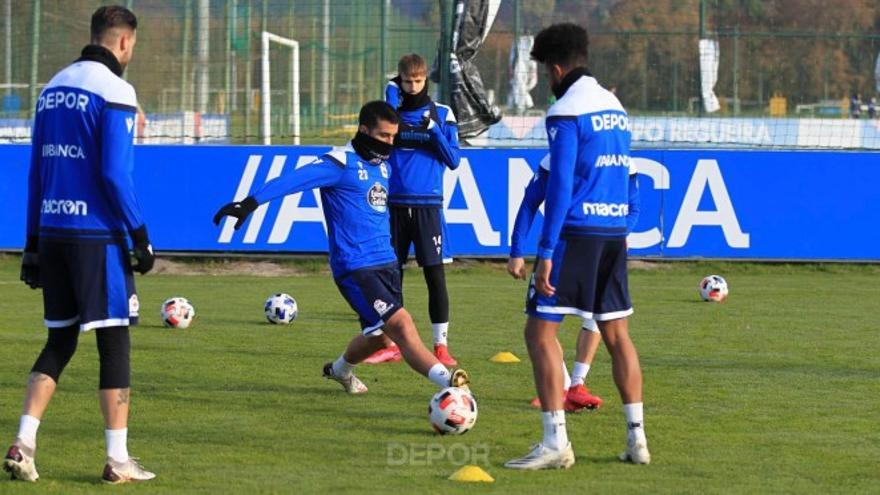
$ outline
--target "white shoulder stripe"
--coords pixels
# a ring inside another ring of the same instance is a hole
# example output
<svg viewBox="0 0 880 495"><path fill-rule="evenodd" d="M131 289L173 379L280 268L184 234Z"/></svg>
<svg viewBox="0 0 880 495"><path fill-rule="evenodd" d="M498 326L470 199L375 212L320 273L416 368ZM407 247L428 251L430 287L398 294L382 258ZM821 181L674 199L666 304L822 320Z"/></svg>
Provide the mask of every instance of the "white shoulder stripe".
<svg viewBox="0 0 880 495"><path fill-rule="evenodd" d="M548 152L542 159L539 165L539 168L544 169L544 170L549 172L550 170L550 155Z"/></svg>
<svg viewBox="0 0 880 495"><path fill-rule="evenodd" d="M69 87L78 88L97 95L109 102L137 108L136 92L133 87L126 81L112 73L109 68L99 62L89 61L82 61L74 63L61 71L52 78L46 86L43 91L58 87Z"/></svg>
<svg viewBox="0 0 880 495"><path fill-rule="evenodd" d="M450 106L435 102L435 104L438 109L442 109L446 110L446 113L444 121L447 122L457 123L456 118Z"/></svg>
<svg viewBox="0 0 880 495"><path fill-rule="evenodd" d="M347 166L347 151L354 151L350 144L345 145L347 146L341 147L334 147L328 152L326 154L343 167Z"/></svg>
<svg viewBox="0 0 880 495"><path fill-rule="evenodd" d="M579 80L575 82L557 102L548 110L547 117L562 116L576 116L606 111L614 111L625 112L617 97L612 93L599 85L595 78L583 75Z"/></svg>

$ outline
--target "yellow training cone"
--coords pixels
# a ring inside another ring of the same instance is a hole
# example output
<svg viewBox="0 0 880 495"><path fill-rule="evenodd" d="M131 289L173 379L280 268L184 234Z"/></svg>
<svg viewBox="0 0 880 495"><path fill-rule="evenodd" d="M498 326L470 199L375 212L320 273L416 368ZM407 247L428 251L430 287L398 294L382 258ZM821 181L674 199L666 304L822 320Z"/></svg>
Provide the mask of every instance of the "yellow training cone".
<svg viewBox="0 0 880 495"><path fill-rule="evenodd" d="M494 482L494 478L478 466L474 465L465 465L451 475L448 479L450 480L462 482Z"/></svg>
<svg viewBox="0 0 880 495"><path fill-rule="evenodd" d="M498 363L515 363L520 362L520 359L512 353L504 351L506 352L500 352L493 356L490 361Z"/></svg>

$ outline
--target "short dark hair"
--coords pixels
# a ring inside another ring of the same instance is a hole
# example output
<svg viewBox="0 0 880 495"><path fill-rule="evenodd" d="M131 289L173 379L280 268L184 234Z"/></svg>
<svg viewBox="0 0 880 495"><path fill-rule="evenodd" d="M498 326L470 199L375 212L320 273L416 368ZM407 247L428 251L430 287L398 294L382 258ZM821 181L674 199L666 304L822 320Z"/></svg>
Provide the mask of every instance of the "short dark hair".
<svg viewBox="0 0 880 495"><path fill-rule="evenodd" d="M393 124L399 124L400 117L392 106L384 101L378 100L367 102L361 109L359 115L359 125L364 125L371 130L375 128L380 120L386 121Z"/></svg>
<svg viewBox="0 0 880 495"><path fill-rule="evenodd" d="M586 64L588 57L588 49L589 41L586 29L573 23L560 23L548 27L540 31L536 37L530 55L536 61L543 64L557 64L567 68L572 68Z"/></svg>
<svg viewBox="0 0 880 495"><path fill-rule="evenodd" d="M104 6L97 9L92 15L90 28L91 32L91 39L93 42L101 40L106 32L110 29L120 27L126 27L133 31L137 29L137 18L130 10L122 6L115 5L113 6Z"/></svg>

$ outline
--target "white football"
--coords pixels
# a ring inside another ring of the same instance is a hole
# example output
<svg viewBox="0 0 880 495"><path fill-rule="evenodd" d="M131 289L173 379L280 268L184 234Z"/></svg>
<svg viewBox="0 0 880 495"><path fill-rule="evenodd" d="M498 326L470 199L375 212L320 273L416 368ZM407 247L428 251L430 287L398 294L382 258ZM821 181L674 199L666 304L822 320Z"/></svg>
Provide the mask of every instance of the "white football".
<svg viewBox="0 0 880 495"><path fill-rule="evenodd" d="M297 317L298 311L297 303L293 297L285 293L276 293L268 298L265 303L264 308L265 316L270 323L277 324L289 324Z"/></svg>
<svg viewBox="0 0 880 495"><path fill-rule="evenodd" d="M725 279L718 275L710 275L702 279L699 286L700 295L703 300L709 302L723 302L727 297L729 292L728 285Z"/></svg>
<svg viewBox="0 0 880 495"><path fill-rule="evenodd" d="M172 297L163 302L161 309L161 316L164 327L184 329L190 326L195 316L195 311L193 306L186 298L180 297Z"/></svg>
<svg viewBox="0 0 880 495"><path fill-rule="evenodd" d="M433 428L437 433L458 435L466 433L474 426L478 416L477 404L471 393L466 389L455 387L449 387L441 390L432 397L428 407L429 419Z"/></svg>

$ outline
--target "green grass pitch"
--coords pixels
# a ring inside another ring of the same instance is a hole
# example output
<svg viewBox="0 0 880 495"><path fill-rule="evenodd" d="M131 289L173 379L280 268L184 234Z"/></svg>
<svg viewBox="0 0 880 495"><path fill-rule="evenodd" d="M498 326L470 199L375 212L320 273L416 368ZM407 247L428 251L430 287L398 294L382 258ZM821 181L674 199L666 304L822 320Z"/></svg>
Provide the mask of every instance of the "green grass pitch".
<svg viewBox="0 0 880 495"><path fill-rule="evenodd" d="M107 488L98 483L104 456L103 428L96 397L98 362L93 335L85 333L40 428L37 463L42 479L35 485L0 480L0 493L293 493L878 493L880 486L880 342L877 323L880 267L875 266L690 263L656 264L631 270L630 282L636 311L630 322L645 378L646 428L654 463L649 466L627 466L614 460L626 439L620 401L611 379L608 355L601 348L587 383L606 403L600 411L568 416L568 429L578 460L570 471L520 473L503 469L505 460L522 455L541 435L540 416L527 403L535 394L522 335L525 283L508 278L501 264L468 263L447 273L452 306L451 349L471 374L481 413L473 431L461 437L436 437L427 423L426 406L436 387L401 363L359 367L357 373L371 389L367 396L347 397L338 385L320 378L322 364L338 355L356 330L356 322L321 261L284 263L300 270L297 276L271 277L209 274L223 263L208 263L205 275L152 275L138 279L143 324L133 330L133 387L128 449L159 477L147 485ZM44 341L40 295L18 281L18 257L0 256L0 441L4 450L16 432L26 375ZM160 301L177 294L191 299L199 316L186 331L163 329L158 316ZM299 301L300 315L291 327L271 326L262 316L262 303L270 293L288 291ZM410 269L405 279L406 304L430 343L424 283L420 271ZM700 303L696 287L702 276L715 272L727 277L732 294L725 304ZM446 479L463 460L478 464L497 479L493 484L459 484ZM578 323L569 318L560 337L570 367ZM517 364L493 364L487 359L498 351L512 351L524 360Z"/></svg>

